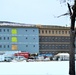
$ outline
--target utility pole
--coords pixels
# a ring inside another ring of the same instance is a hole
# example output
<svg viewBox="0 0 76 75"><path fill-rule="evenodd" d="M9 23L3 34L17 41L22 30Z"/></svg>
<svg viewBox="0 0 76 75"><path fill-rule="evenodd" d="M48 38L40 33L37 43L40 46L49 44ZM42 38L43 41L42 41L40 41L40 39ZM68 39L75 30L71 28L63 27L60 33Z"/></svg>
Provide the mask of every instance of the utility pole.
<svg viewBox="0 0 76 75"><path fill-rule="evenodd" d="M75 28L74 30L75 26L75 22L76 12L76 0L74 0L74 4L72 8L72 12L69 4L68 2L68 7L70 14L71 23L70 32L70 48L69 55L70 53L69 66L69 75L75 75Z"/></svg>

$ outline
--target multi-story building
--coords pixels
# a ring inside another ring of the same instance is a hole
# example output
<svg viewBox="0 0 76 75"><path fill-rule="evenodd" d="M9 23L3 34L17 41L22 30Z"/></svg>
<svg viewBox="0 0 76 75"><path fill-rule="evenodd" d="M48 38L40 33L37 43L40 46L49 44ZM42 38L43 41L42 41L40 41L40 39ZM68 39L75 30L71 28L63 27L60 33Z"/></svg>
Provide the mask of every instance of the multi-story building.
<svg viewBox="0 0 76 75"><path fill-rule="evenodd" d="M53 53L53 54L61 52L69 52L70 46L70 28L68 27L56 26L52 26L48 25L50 26L46 25L40 25L36 27L40 28L39 29L39 52L42 53Z"/></svg>
<svg viewBox="0 0 76 75"><path fill-rule="evenodd" d="M31 53L39 53L39 33L38 28L33 25L28 24L27 26L27 24L23 24L10 22L3 22L5 21L2 22L1 20L0 25L0 51L23 51Z"/></svg>
<svg viewBox="0 0 76 75"><path fill-rule="evenodd" d="M70 28L68 27L57 26L45 25L40 25L26 24L18 23L10 22L0 21L0 51L25 51L31 53L53 53L53 54L61 52L69 52L70 46Z"/></svg>

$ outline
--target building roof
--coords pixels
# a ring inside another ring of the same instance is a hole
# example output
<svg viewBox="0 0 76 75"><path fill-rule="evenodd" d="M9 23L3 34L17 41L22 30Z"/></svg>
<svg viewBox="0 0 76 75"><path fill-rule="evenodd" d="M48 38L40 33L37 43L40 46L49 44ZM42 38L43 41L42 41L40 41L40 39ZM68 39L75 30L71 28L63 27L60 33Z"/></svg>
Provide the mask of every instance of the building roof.
<svg viewBox="0 0 76 75"><path fill-rule="evenodd" d="M19 23L6 21L0 21L0 26L4 26L9 27L7 26L12 27L30 27L43 28L62 28L66 29L66 27L65 26L61 26L51 25L44 25L38 24L40 25L36 24L31 24ZM69 28L68 26L67 28Z"/></svg>
<svg viewBox="0 0 76 75"><path fill-rule="evenodd" d="M19 23L6 21L0 21L0 26L12 26L17 27L15 26L22 27L36 27L36 25L32 24Z"/></svg>

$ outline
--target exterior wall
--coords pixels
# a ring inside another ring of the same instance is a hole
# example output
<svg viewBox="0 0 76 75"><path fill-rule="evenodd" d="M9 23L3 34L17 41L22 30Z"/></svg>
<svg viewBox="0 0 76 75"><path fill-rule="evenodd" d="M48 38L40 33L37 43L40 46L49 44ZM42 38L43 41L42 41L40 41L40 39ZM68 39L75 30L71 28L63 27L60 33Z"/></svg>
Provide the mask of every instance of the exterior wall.
<svg viewBox="0 0 76 75"><path fill-rule="evenodd" d="M25 28L21 27L23 28L15 27L0 27L0 51L25 51L31 53L39 53L39 33L38 28L34 27L36 28L29 28L31 27L27 28L23 27Z"/></svg>
<svg viewBox="0 0 76 75"><path fill-rule="evenodd" d="M39 29L39 47L40 53L51 53L55 54L59 52L69 52L70 46L70 28L68 27L59 27L55 26L57 27L52 26L54 27L50 26L49 27L47 26L40 26Z"/></svg>

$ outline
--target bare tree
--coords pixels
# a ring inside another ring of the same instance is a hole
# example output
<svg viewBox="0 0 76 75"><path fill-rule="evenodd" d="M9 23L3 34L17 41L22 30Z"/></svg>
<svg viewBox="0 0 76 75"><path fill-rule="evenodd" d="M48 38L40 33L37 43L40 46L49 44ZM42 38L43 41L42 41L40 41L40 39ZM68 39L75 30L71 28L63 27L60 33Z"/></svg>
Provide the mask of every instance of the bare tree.
<svg viewBox="0 0 76 75"><path fill-rule="evenodd" d="M69 74L71 75L75 75L75 32L76 34L75 29L75 25L76 11L76 0L74 0L74 5L73 3L72 9L69 3L67 3L69 11L69 13L65 13L65 14L58 16L58 17L62 16L67 15L69 14L70 16L71 23L70 30L70 48L69 52L70 56L69 63ZM60 1L66 2L66 0L62 0Z"/></svg>

